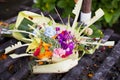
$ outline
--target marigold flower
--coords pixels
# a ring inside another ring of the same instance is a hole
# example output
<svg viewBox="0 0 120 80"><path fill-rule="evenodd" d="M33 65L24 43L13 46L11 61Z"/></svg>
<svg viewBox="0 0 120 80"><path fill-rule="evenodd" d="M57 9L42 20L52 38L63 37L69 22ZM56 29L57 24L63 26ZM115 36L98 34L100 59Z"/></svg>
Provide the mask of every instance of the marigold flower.
<svg viewBox="0 0 120 80"><path fill-rule="evenodd" d="M43 53L38 53L40 54L36 57L39 59L42 59L47 58L48 59L52 57L52 51L48 50Z"/></svg>

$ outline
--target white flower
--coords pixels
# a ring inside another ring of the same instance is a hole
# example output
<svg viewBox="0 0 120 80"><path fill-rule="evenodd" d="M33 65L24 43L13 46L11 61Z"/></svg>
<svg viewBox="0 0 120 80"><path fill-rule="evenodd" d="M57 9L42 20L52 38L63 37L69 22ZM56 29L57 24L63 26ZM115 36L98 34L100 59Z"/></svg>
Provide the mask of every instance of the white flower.
<svg viewBox="0 0 120 80"><path fill-rule="evenodd" d="M56 32L56 30L51 26L47 27L46 26L44 34L49 37L51 37L55 36Z"/></svg>

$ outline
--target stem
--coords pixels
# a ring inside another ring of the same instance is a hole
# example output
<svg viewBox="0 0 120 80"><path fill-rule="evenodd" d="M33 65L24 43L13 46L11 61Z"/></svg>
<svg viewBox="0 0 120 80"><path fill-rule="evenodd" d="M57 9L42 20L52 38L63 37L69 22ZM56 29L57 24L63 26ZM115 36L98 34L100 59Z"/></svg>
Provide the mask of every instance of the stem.
<svg viewBox="0 0 120 80"><path fill-rule="evenodd" d="M30 32L25 31L21 30L9 30L7 31L16 32L27 33L27 34L32 35L35 37L38 37L36 35Z"/></svg>
<svg viewBox="0 0 120 80"><path fill-rule="evenodd" d="M83 42L83 44L87 44L98 45L99 44L101 46L114 46L114 41L108 41L104 43L94 42Z"/></svg>

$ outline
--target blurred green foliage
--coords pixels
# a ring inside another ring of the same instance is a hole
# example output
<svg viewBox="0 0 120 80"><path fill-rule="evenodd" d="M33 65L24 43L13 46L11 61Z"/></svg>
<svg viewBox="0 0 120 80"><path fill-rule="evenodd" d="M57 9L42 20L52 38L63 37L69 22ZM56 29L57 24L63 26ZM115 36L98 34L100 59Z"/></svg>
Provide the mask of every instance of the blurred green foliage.
<svg viewBox="0 0 120 80"><path fill-rule="evenodd" d="M102 8L104 10L105 14L103 18L100 23L104 25L104 26L108 26L107 25L111 27L112 25L113 27L113 24L117 23L119 20L120 22L119 18L120 20L120 0L91 0L93 1L92 4L92 11L94 11L98 9L98 8Z"/></svg>
<svg viewBox="0 0 120 80"><path fill-rule="evenodd" d="M40 9L43 11L46 11L52 13L54 12L55 14L55 6L60 13L61 13L62 17L68 17L69 13L71 16L72 12L71 14L73 7L74 9L75 2L74 4L74 0L36 0L36 3L32 6Z"/></svg>
<svg viewBox="0 0 120 80"><path fill-rule="evenodd" d="M120 0L92 0L92 13L94 13L98 8L102 8L103 9L105 13L104 17L97 22L98 25L106 26L110 26L110 27L114 24L118 22L120 18ZM51 13L51 12L55 12L54 8L56 7L60 13L61 13L62 17L68 17L69 13L71 16L72 12L73 9L75 4L74 1L74 0L36 0L36 3L32 6L40 9L43 11L47 11Z"/></svg>

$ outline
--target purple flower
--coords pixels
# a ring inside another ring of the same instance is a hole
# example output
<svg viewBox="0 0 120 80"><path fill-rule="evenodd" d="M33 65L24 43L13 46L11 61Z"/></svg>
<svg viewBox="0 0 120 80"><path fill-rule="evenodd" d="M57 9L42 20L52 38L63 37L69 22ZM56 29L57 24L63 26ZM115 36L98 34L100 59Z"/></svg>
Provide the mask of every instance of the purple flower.
<svg viewBox="0 0 120 80"><path fill-rule="evenodd" d="M68 45L68 46L70 49L71 50L75 49L74 48L74 44L75 46L74 42L70 42Z"/></svg>
<svg viewBox="0 0 120 80"><path fill-rule="evenodd" d="M60 31L60 28L58 27L56 27L56 31Z"/></svg>
<svg viewBox="0 0 120 80"><path fill-rule="evenodd" d="M65 55L61 56L63 57L66 57L70 55L70 53L71 55L75 46L75 43L73 41L73 37L69 31L65 30L63 31L59 34L58 34L57 38L59 43L60 43L62 50L63 48L66 52Z"/></svg>
<svg viewBox="0 0 120 80"><path fill-rule="evenodd" d="M58 33L58 39L63 39L61 40L66 41L72 39L74 37L69 33L71 32L69 32L65 30L66 31L62 31L59 35Z"/></svg>
<svg viewBox="0 0 120 80"><path fill-rule="evenodd" d="M68 48L68 44L64 41L62 43L61 41L61 46L63 49L67 49Z"/></svg>

